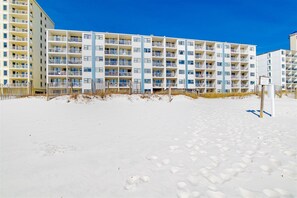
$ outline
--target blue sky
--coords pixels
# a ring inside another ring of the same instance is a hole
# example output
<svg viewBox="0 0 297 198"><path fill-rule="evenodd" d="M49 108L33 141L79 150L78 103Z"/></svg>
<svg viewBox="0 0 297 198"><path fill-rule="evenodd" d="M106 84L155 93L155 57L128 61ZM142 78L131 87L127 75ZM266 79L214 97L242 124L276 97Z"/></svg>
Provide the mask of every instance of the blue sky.
<svg viewBox="0 0 297 198"><path fill-rule="evenodd" d="M242 43L257 44L257 54L282 48L289 49L289 44L288 35L297 30L297 0L195 0L152 0L148 1L144 0L82 0L37 0L44 9L54 21L57 29L88 30L103 32L133 33L139 34L178 37Z"/></svg>

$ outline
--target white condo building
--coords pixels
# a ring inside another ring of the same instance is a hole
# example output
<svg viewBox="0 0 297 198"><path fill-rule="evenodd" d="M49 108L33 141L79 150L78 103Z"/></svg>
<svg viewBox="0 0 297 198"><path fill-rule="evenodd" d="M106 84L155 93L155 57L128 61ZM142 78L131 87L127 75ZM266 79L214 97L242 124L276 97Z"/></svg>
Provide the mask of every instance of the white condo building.
<svg viewBox="0 0 297 198"><path fill-rule="evenodd" d="M70 86L74 92L85 93L109 87L117 90L128 89L130 81L134 90L138 89L142 92L152 92L169 88L196 90L201 93L210 92L250 92L254 90L256 83L256 45L251 45L211 41L155 36L94 32L62 30L50 29L47 34L47 82L52 93L65 93Z"/></svg>
<svg viewBox="0 0 297 198"><path fill-rule="evenodd" d="M54 24L48 15L43 10L35 0L1 0L0 3L0 52L0 81L1 91L5 90L5 88L10 87L10 93L31 93L32 91L35 93L40 93L45 92L46 84L46 28L54 29Z"/></svg>
<svg viewBox="0 0 297 198"><path fill-rule="evenodd" d="M290 35L290 46L291 50L286 50L282 49L270 52L263 54L257 56L258 72L258 76L266 76L270 78L270 83L275 84L273 85L281 86L283 90L294 91L297 86L297 51L294 49L297 49L297 44L296 40L297 34L296 32Z"/></svg>

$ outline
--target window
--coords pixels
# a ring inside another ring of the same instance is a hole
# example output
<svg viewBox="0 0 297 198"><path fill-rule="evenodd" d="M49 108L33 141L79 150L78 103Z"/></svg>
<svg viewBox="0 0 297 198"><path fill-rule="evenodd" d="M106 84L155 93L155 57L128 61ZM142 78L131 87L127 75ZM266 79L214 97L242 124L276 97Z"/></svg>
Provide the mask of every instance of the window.
<svg viewBox="0 0 297 198"><path fill-rule="evenodd" d="M254 47L250 47L250 51L254 51Z"/></svg>
<svg viewBox="0 0 297 198"><path fill-rule="evenodd" d="M84 50L91 50L92 46L90 45L84 45Z"/></svg>
<svg viewBox="0 0 297 198"><path fill-rule="evenodd" d="M250 56L250 60L254 60L255 57L254 56Z"/></svg>
<svg viewBox="0 0 297 198"><path fill-rule="evenodd" d="M217 75L219 76L223 74L222 73L221 71L217 71Z"/></svg>
<svg viewBox="0 0 297 198"><path fill-rule="evenodd" d="M179 60L179 64L185 64L185 61L183 60Z"/></svg>
<svg viewBox="0 0 297 198"><path fill-rule="evenodd" d="M142 52L141 51L141 49L139 48L135 48L137 47L133 48L133 52L138 53Z"/></svg>
<svg viewBox="0 0 297 198"><path fill-rule="evenodd" d="M96 56L96 60L95 58L96 62L103 62L103 57L101 56Z"/></svg>
<svg viewBox="0 0 297 198"><path fill-rule="evenodd" d="M222 62L217 62L217 66L222 66Z"/></svg>
<svg viewBox="0 0 297 198"><path fill-rule="evenodd" d="M218 80L217 83L219 85L221 85L222 84L222 80Z"/></svg>
<svg viewBox="0 0 297 198"><path fill-rule="evenodd" d="M91 83L92 79L90 78L84 78L84 83L89 83L87 84Z"/></svg>
<svg viewBox="0 0 297 198"><path fill-rule="evenodd" d="M179 74L185 74L185 70L179 70Z"/></svg>
<svg viewBox="0 0 297 198"><path fill-rule="evenodd" d="M222 53L217 53L217 57L222 57Z"/></svg>
<svg viewBox="0 0 297 198"><path fill-rule="evenodd" d="M3 24L3 29L7 29L7 24Z"/></svg>
<svg viewBox="0 0 297 198"><path fill-rule="evenodd" d="M134 68L134 73L141 73L141 69L139 68Z"/></svg>
<svg viewBox="0 0 297 198"><path fill-rule="evenodd" d="M97 78L96 81L96 83L103 83L103 79L101 78Z"/></svg>
<svg viewBox="0 0 297 198"><path fill-rule="evenodd" d="M194 61L190 60L189 62L188 60L188 65L194 65Z"/></svg>
<svg viewBox="0 0 297 198"><path fill-rule="evenodd" d="M151 79L144 79L144 83L146 84L150 84L151 83Z"/></svg>
<svg viewBox="0 0 297 198"><path fill-rule="evenodd" d="M103 51L103 46L99 45L100 46L96 46L96 51Z"/></svg>
<svg viewBox="0 0 297 198"><path fill-rule="evenodd" d="M178 41L178 45L184 45L186 43L183 41Z"/></svg>
<svg viewBox="0 0 297 198"><path fill-rule="evenodd" d="M151 63L151 59L149 58L144 58L144 63Z"/></svg>
<svg viewBox="0 0 297 198"><path fill-rule="evenodd" d="M149 38L144 38L144 42L146 43L150 43L151 41L151 39Z"/></svg>
<svg viewBox="0 0 297 198"><path fill-rule="evenodd" d="M6 20L7 18L7 14L3 14L3 19Z"/></svg>
<svg viewBox="0 0 297 198"><path fill-rule="evenodd" d="M7 57L7 52L3 52L3 57Z"/></svg>
<svg viewBox="0 0 297 198"><path fill-rule="evenodd" d="M179 82L179 84L185 84L185 80L184 79L180 79Z"/></svg>
<svg viewBox="0 0 297 198"><path fill-rule="evenodd" d="M95 67L95 72L100 73L104 72L103 71L103 67L97 67L96 69Z"/></svg>
<svg viewBox="0 0 297 198"><path fill-rule="evenodd" d="M179 52L179 55L184 55L185 50L184 52L184 50L179 50L178 54Z"/></svg>
<svg viewBox="0 0 297 198"><path fill-rule="evenodd" d="M85 67L84 70L84 72L91 72L92 68L90 67Z"/></svg>
<svg viewBox="0 0 297 198"><path fill-rule="evenodd" d="M4 80L4 85L8 84L7 83L7 80Z"/></svg>
<svg viewBox="0 0 297 198"><path fill-rule="evenodd" d="M256 73L252 72L251 71L250 76L255 76L255 74Z"/></svg>
<svg viewBox="0 0 297 198"><path fill-rule="evenodd" d="M140 37L134 37L133 40L133 42L141 42L141 41Z"/></svg>
<svg viewBox="0 0 297 198"><path fill-rule="evenodd" d="M150 53L151 51L151 49L149 48L144 48L144 53Z"/></svg>
<svg viewBox="0 0 297 198"><path fill-rule="evenodd" d="M194 80L188 80L188 84L194 84Z"/></svg>
<svg viewBox="0 0 297 198"><path fill-rule="evenodd" d="M255 68L255 64L250 64L250 68Z"/></svg>
<svg viewBox="0 0 297 198"><path fill-rule="evenodd" d="M221 44L217 44L217 48L220 48L218 49L222 48L222 45Z"/></svg>
<svg viewBox="0 0 297 198"><path fill-rule="evenodd" d="M3 66L7 66L7 61L4 61L3 64Z"/></svg>
<svg viewBox="0 0 297 198"><path fill-rule="evenodd" d="M194 71L192 70L188 70L188 74L191 75L195 74L194 73Z"/></svg>
<svg viewBox="0 0 297 198"><path fill-rule="evenodd" d="M192 51L188 51L188 55L193 55L195 53Z"/></svg>
<svg viewBox="0 0 297 198"><path fill-rule="evenodd" d="M188 41L188 46L193 46L195 44L191 41Z"/></svg>
<svg viewBox="0 0 297 198"><path fill-rule="evenodd" d="M4 33L3 36L4 39L8 38L7 37L7 33Z"/></svg>
<svg viewBox="0 0 297 198"><path fill-rule="evenodd" d="M84 34L84 39L91 39L91 35L89 34Z"/></svg>
<svg viewBox="0 0 297 198"><path fill-rule="evenodd" d="M141 62L141 58L134 58L133 61L135 63L140 63Z"/></svg>
<svg viewBox="0 0 297 198"><path fill-rule="evenodd" d="M96 40L103 40L103 35L96 35Z"/></svg>
<svg viewBox="0 0 297 198"><path fill-rule="evenodd" d="M7 9L7 5L3 5L3 10L6 11Z"/></svg>
<svg viewBox="0 0 297 198"><path fill-rule="evenodd" d="M84 61L91 61L91 56L84 56Z"/></svg>
<svg viewBox="0 0 297 198"><path fill-rule="evenodd" d="M150 74L151 73L151 69L144 69L144 73L146 73Z"/></svg>
<svg viewBox="0 0 297 198"><path fill-rule="evenodd" d="M3 45L4 48L7 48L7 42L4 42Z"/></svg>
<svg viewBox="0 0 297 198"><path fill-rule="evenodd" d="M230 72L228 71L226 71L225 74L226 76L230 76Z"/></svg>
<svg viewBox="0 0 297 198"><path fill-rule="evenodd" d="M4 76L7 76L7 70L4 70L3 73Z"/></svg>
<svg viewBox="0 0 297 198"><path fill-rule="evenodd" d="M230 58L230 54L225 54L226 59L227 58Z"/></svg>
<svg viewBox="0 0 297 198"><path fill-rule="evenodd" d="M230 45L225 45L225 49L229 49L230 47Z"/></svg>

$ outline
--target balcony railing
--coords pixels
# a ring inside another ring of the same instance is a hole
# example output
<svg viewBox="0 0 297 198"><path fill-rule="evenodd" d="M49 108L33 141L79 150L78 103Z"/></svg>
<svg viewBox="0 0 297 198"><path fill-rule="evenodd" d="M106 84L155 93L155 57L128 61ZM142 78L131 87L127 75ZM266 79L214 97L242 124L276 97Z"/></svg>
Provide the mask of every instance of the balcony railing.
<svg viewBox="0 0 297 198"><path fill-rule="evenodd" d="M132 76L132 73L130 72L119 72L119 76Z"/></svg>
<svg viewBox="0 0 297 198"><path fill-rule="evenodd" d="M71 49L70 48L69 53L76 53L77 54L82 52L82 50L80 49Z"/></svg>
<svg viewBox="0 0 297 198"><path fill-rule="evenodd" d="M215 68L214 65L206 65L206 69L214 69Z"/></svg>
<svg viewBox="0 0 297 198"><path fill-rule="evenodd" d="M12 74L11 76L14 78L28 78L29 76L28 74ZM32 78L32 75L31 76L30 74L30 78Z"/></svg>
<svg viewBox="0 0 297 198"><path fill-rule="evenodd" d="M116 39L105 39L105 43L108 44L118 44L118 40Z"/></svg>
<svg viewBox="0 0 297 198"><path fill-rule="evenodd" d="M163 87L163 83L155 83L154 81L153 86L154 87Z"/></svg>
<svg viewBox="0 0 297 198"><path fill-rule="evenodd" d="M205 68L205 65L197 64L195 64L195 68L201 69Z"/></svg>
<svg viewBox="0 0 297 198"><path fill-rule="evenodd" d="M239 61L239 59L237 58L231 57L231 61Z"/></svg>
<svg viewBox="0 0 297 198"><path fill-rule="evenodd" d="M195 86L198 87L205 87L205 84L203 83L196 83Z"/></svg>
<svg viewBox="0 0 297 198"><path fill-rule="evenodd" d="M131 45L132 42L129 40L121 40L120 38L119 43L121 45Z"/></svg>
<svg viewBox="0 0 297 198"><path fill-rule="evenodd" d="M27 38L17 37L12 37L11 40L16 41L26 42L29 40Z"/></svg>
<svg viewBox="0 0 297 198"><path fill-rule="evenodd" d="M110 55L117 55L118 54L117 50L105 50L105 54Z"/></svg>
<svg viewBox="0 0 297 198"><path fill-rule="evenodd" d="M68 75L73 76L82 76L82 71L70 71L72 70L68 71Z"/></svg>
<svg viewBox="0 0 297 198"><path fill-rule="evenodd" d="M121 61L120 60L119 65L124 66L132 66L132 62L130 61Z"/></svg>
<svg viewBox="0 0 297 198"><path fill-rule="evenodd" d="M49 87L52 88L64 88L71 87L70 84L71 83L63 82L51 82L50 84L49 82Z"/></svg>
<svg viewBox="0 0 297 198"><path fill-rule="evenodd" d="M241 58L241 61L244 62L248 62L248 59L246 58Z"/></svg>
<svg viewBox="0 0 297 198"><path fill-rule="evenodd" d="M159 73L153 72L153 77L163 77L163 73Z"/></svg>
<svg viewBox="0 0 297 198"><path fill-rule="evenodd" d="M177 87L177 84L175 83L166 83L166 87Z"/></svg>
<svg viewBox="0 0 297 198"><path fill-rule="evenodd" d="M67 72L65 71L48 71L48 75L51 76L49 75L60 76L66 76Z"/></svg>
<svg viewBox="0 0 297 198"><path fill-rule="evenodd" d="M16 23L21 23L26 24L29 22L26 20L13 18L12 17L11 22Z"/></svg>
<svg viewBox="0 0 297 198"><path fill-rule="evenodd" d="M248 71L248 67L241 67L241 70L244 71Z"/></svg>
<svg viewBox="0 0 297 198"><path fill-rule="evenodd" d="M153 67L163 67L164 66L163 63L157 62L153 62Z"/></svg>
<svg viewBox="0 0 297 198"><path fill-rule="evenodd" d="M130 56L132 54L131 51L126 50L128 51L121 51L120 49L119 54L120 55L122 55L127 56L125 55Z"/></svg>
<svg viewBox="0 0 297 198"><path fill-rule="evenodd" d="M118 65L118 62L116 61L105 61L105 65L111 66L115 65Z"/></svg>
<svg viewBox="0 0 297 198"><path fill-rule="evenodd" d="M241 76L241 80L248 80L248 76Z"/></svg>
<svg viewBox="0 0 297 198"><path fill-rule="evenodd" d="M243 54L247 54L249 52L246 50L241 50L239 51Z"/></svg>
<svg viewBox="0 0 297 198"><path fill-rule="evenodd" d="M233 66L230 68L233 70L239 70L239 67Z"/></svg>
<svg viewBox="0 0 297 198"><path fill-rule="evenodd" d="M206 78L215 78L215 75L208 74L207 76L206 74Z"/></svg>
<svg viewBox="0 0 297 198"><path fill-rule="evenodd" d="M163 43L161 42L154 42L153 40L152 45L152 46L161 47L163 47Z"/></svg>
<svg viewBox="0 0 297 198"><path fill-rule="evenodd" d="M241 84L241 87L247 88L248 86L248 84Z"/></svg>
<svg viewBox="0 0 297 198"><path fill-rule="evenodd" d="M29 87L27 86L30 84L27 83L11 83L6 86L8 87L20 88L18 87L23 88Z"/></svg>
<svg viewBox="0 0 297 198"><path fill-rule="evenodd" d="M216 58L213 56L206 56L206 59L210 60L214 60Z"/></svg>
<svg viewBox="0 0 297 198"><path fill-rule="evenodd" d="M195 74L195 77L198 78L203 78L206 77L202 74Z"/></svg>
<svg viewBox="0 0 297 198"><path fill-rule="evenodd" d="M27 29L19 28L11 28L11 31L16 32L28 33L27 32L28 30Z"/></svg>
<svg viewBox="0 0 297 198"><path fill-rule="evenodd" d="M71 37L67 40L70 42L82 42L82 38L78 37Z"/></svg>
<svg viewBox="0 0 297 198"><path fill-rule="evenodd" d="M163 55L163 54L158 52L154 52L153 51L152 56L157 57L162 57Z"/></svg>
<svg viewBox="0 0 297 198"><path fill-rule="evenodd" d="M28 5L27 2L21 1L12 0L11 3L12 4L23 6L27 6Z"/></svg>
<svg viewBox="0 0 297 198"><path fill-rule="evenodd" d="M176 47L175 43L166 43L166 47L175 48Z"/></svg>
<svg viewBox="0 0 297 198"><path fill-rule="evenodd" d="M231 78L234 79L239 79L241 77L238 75L231 75Z"/></svg>
<svg viewBox="0 0 297 198"><path fill-rule="evenodd" d="M13 64L11 68L20 69L28 69L28 65L27 64L21 65L14 64L14 66ZM31 66L30 68L32 68Z"/></svg>
<svg viewBox="0 0 297 198"><path fill-rule="evenodd" d="M176 57L175 53L166 53L166 57Z"/></svg>
<svg viewBox="0 0 297 198"><path fill-rule="evenodd" d="M202 55L195 55L195 58L198 59L203 59L205 57Z"/></svg>
<svg viewBox="0 0 297 198"><path fill-rule="evenodd" d="M62 36L51 36L50 38L49 36L49 41L65 42L66 42L67 38L66 40L66 37Z"/></svg>
<svg viewBox="0 0 297 198"><path fill-rule="evenodd" d="M106 71L105 74L105 76L117 76L120 74L118 72L112 71Z"/></svg>
<svg viewBox="0 0 297 198"><path fill-rule="evenodd" d="M70 60L69 59L68 64L82 64L82 60Z"/></svg>
<svg viewBox="0 0 297 198"><path fill-rule="evenodd" d="M129 83L127 82L120 82L119 85L119 87L129 87Z"/></svg>
<svg viewBox="0 0 297 198"><path fill-rule="evenodd" d="M28 49L26 46L11 46L11 48L12 50L25 51Z"/></svg>
<svg viewBox="0 0 297 198"><path fill-rule="evenodd" d="M51 48L50 47L49 52L53 52L60 53L66 52L66 48Z"/></svg>
<svg viewBox="0 0 297 198"><path fill-rule="evenodd" d="M215 86L215 84L206 84L206 87L209 88L214 88Z"/></svg>
<svg viewBox="0 0 297 198"><path fill-rule="evenodd" d="M177 67L176 63L166 63L166 67Z"/></svg>
<svg viewBox="0 0 297 198"><path fill-rule="evenodd" d="M238 84L231 84L231 87L234 88L239 88L241 86Z"/></svg>
<svg viewBox="0 0 297 198"><path fill-rule="evenodd" d="M14 55L16 56L11 56L11 59L16 60L27 60L28 57L26 56L22 56Z"/></svg>
<svg viewBox="0 0 297 198"><path fill-rule="evenodd" d="M195 45L195 49L198 50L203 50L203 46L199 45Z"/></svg>
<svg viewBox="0 0 297 198"><path fill-rule="evenodd" d="M214 50L214 47L208 46L206 46L206 50Z"/></svg>
<svg viewBox="0 0 297 198"><path fill-rule="evenodd" d="M28 14L28 12L24 10L11 10L11 13L18 14Z"/></svg>
<svg viewBox="0 0 297 198"><path fill-rule="evenodd" d="M166 73L166 77L175 77L177 75L174 73Z"/></svg>
<svg viewBox="0 0 297 198"><path fill-rule="evenodd" d="M231 48L231 52L234 53L238 53L239 51L240 50L234 49Z"/></svg>
<svg viewBox="0 0 297 198"><path fill-rule="evenodd" d="M50 59L49 62L49 64L66 64L66 60L52 59Z"/></svg>

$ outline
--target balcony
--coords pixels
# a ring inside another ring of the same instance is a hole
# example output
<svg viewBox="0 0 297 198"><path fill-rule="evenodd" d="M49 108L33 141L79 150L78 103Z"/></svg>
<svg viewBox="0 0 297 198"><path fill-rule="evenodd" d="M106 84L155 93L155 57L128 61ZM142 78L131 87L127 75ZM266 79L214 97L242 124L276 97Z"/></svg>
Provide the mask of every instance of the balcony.
<svg viewBox="0 0 297 198"><path fill-rule="evenodd" d="M207 88L215 88L215 84L213 83L209 84L208 82L206 85Z"/></svg>
<svg viewBox="0 0 297 198"><path fill-rule="evenodd" d="M71 59L73 60L69 60L68 63L69 64L82 64L82 60L80 59Z"/></svg>
<svg viewBox="0 0 297 198"><path fill-rule="evenodd" d="M26 24L29 22L26 20L21 19L11 18L10 22L13 23L17 23Z"/></svg>
<svg viewBox="0 0 297 198"><path fill-rule="evenodd" d="M21 14L26 15L29 13L27 11L23 10L11 10L11 13L16 14Z"/></svg>
<svg viewBox="0 0 297 198"><path fill-rule="evenodd" d="M241 58L241 60L240 58L241 62L248 62L248 59L246 58Z"/></svg>
<svg viewBox="0 0 297 198"><path fill-rule="evenodd" d="M108 66L114 66L118 65L118 62L116 61L105 61L105 65Z"/></svg>
<svg viewBox="0 0 297 198"><path fill-rule="evenodd" d="M28 31L27 29L21 28L11 28L10 30L14 32L25 33L29 32Z"/></svg>
<svg viewBox="0 0 297 198"><path fill-rule="evenodd" d="M234 88L240 88L240 85L238 84L231 84L231 87Z"/></svg>
<svg viewBox="0 0 297 198"><path fill-rule="evenodd" d="M163 67L164 66L163 63L159 62L153 62L153 67Z"/></svg>
<svg viewBox="0 0 297 198"><path fill-rule="evenodd" d="M166 53L166 57L171 57L172 58L176 57L175 53Z"/></svg>
<svg viewBox="0 0 297 198"><path fill-rule="evenodd" d="M206 59L209 60L214 60L216 58L213 56L206 56Z"/></svg>
<svg viewBox="0 0 297 198"><path fill-rule="evenodd" d="M29 84L27 83L12 83L8 85L8 87L17 88L27 88Z"/></svg>
<svg viewBox="0 0 297 198"><path fill-rule="evenodd" d="M215 50L214 49L214 47L210 46L206 46L206 50L211 51Z"/></svg>
<svg viewBox="0 0 297 198"><path fill-rule="evenodd" d="M241 80L248 80L250 78L247 76L241 76Z"/></svg>
<svg viewBox="0 0 297 198"><path fill-rule="evenodd" d="M72 70L68 71L68 75L71 76L82 76L82 71L70 71Z"/></svg>
<svg viewBox="0 0 297 198"><path fill-rule="evenodd" d="M108 44L118 44L118 40L116 39L105 39L105 43Z"/></svg>
<svg viewBox="0 0 297 198"><path fill-rule="evenodd" d="M205 87L205 84L203 83L196 83L195 86L198 87Z"/></svg>
<svg viewBox="0 0 297 198"><path fill-rule="evenodd" d="M153 72L153 77L163 77L163 73L157 72Z"/></svg>
<svg viewBox="0 0 297 198"><path fill-rule="evenodd" d="M152 55L154 57L163 57L163 54L160 52L153 52Z"/></svg>
<svg viewBox="0 0 297 198"><path fill-rule="evenodd" d="M117 88L118 86L118 82L111 82L107 81L105 84L106 87L109 88Z"/></svg>
<svg viewBox="0 0 297 198"><path fill-rule="evenodd" d="M231 79L233 80L237 80L241 78L240 77L239 75L231 75Z"/></svg>
<svg viewBox="0 0 297 198"><path fill-rule="evenodd" d="M128 40L120 39L119 42L120 45L131 45L132 41L131 43L131 40Z"/></svg>
<svg viewBox="0 0 297 198"><path fill-rule="evenodd" d="M238 59L240 58L231 57L231 61L235 62L240 60Z"/></svg>
<svg viewBox="0 0 297 198"><path fill-rule="evenodd" d="M49 48L49 52L52 53L65 53L66 52L66 48Z"/></svg>
<svg viewBox="0 0 297 198"><path fill-rule="evenodd" d="M47 62L49 62L49 64L66 64L66 59L61 60L59 59L51 59Z"/></svg>
<svg viewBox="0 0 297 198"><path fill-rule="evenodd" d="M240 53L243 54L248 54L248 50L240 50Z"/></svg>
<svg viewBox="0 0 297 198"><path fill-rule="evenodd" d="M174 73L166 73L166 77L176 77L176 74Z"/></svg>
<svg viewBox="0 0 297 198"><path fill-rule="evenodd" d="M132 73L130 72L119 72L119 76L128 77L132 76Z"/></svg>
<svg viewBox="0 0 297 198"><path fill-rule="evenodd" d="M120 74L118 72L114 71L106 71L105 74L105 76L117 76Z"/></svg>
<svg viewBox="0 0 297 198"><path fill-rule="evenodd" d="M248 71L249 68L247 67L241 67L241 70L244 71Z"/></svg>
<svg viewBox="0 0 297 198"><path fill-rule="evenodd" d="M198 59L203 59L205 57L202 55L195 55L195 58Z"/></svg>
<svg viewBox="0 0 297 198"><path fill-rule="evenodd" d="M198 50L203 50L203 46L201 45L195 45L195 49Z"/></svg>
<svg viewBox="0 0 297 198"><path fill-rule="evenodd" d="M120 50L119 53L119 55L124 56L131 56L132 54L130 50Z"/></svg>
<svg viewBox="0 0 297 198"><path fill-rule="evenodd" d="M26 42L29 40L27 38L17 37L12 37L11 40L16 41L22 42Z"/></svg>
<svg viewBox="0 0 297 198"><path fill-rule="evenodd" d="M239 50L237 49L231 48L231 53L239 53Z"/></svg>
<svg viewBox="0 0 297 198"><path fill-rule="evenodd" d="M14 78L28 78L29 76L28 74L12 74L11 77ZM30 78L32 78L32 75L31 76L30 74Z"/></svg>
<svg viewBox="0 0 297 198"><path fill-rule="evenodd" d="M28 5L27 2L21 1L12 0L11 3L11 4L16 5L23 6L27 6Z"/></svg>
<svg viewBox="0 0 297 198"><path fill-rule="evenodd" d="M201 64L195 64L195 68L200 69L204 69L205 67L205 65Z"/></svg>
<svg viewBox="0 0 297 198"><path fill-rule="evenodd" d="M11 50L20 51L26 51L28 48L25 46L11 46Z"/></svg>
<svg viewBox="0 0 297 198"><path fill-rule="evenodd" d="M214 65L206 65L206 69L210 70L214 70L215 69Z"/></svg>
<svg viewBox="0 0 297 198"><path fill-rule="evenodd" d="M70 37L68 40L68 42L75 42L79 43L82 42L82 38L80 37Z"/></svg>
<svg viewBox="0 0 297 198"><path fill-rule="evenodd" d="M177 47L176 46L175 43L168 43L167 41L166 46L166 47L173 48Z"/></svg>
<svg viewBox="0 0 297 198"><path fill-rule="evenodd" d="M48 71L48 75L51 76L66 76L67 72L66 74L66 71Z"/></svg>
<svg viewBox="0 0 297 198"><path fill-rule="evenodd" d="M231 69L234 70L239 70L239 67L233 66L231 66Z"/></svg>
<svg viewBox="0 0 297 198"><path fill-rule="evenodd" d="M195 76L197 78L203 78L206 77L202 74L196 73Z"/></svg>
<svg viewBox="0 0 297 198"><path fill-rule="evenodd" d="M163 43L161 42L159 42L153 41L152 44L153 47L163 47Z"/></svg>
<svg viewBox="0 0 297 198"><path fill-rule="evenodd" d="M125 88L129 87L129 82L120 82L119 85L119 87L127 87Z"/></svg>
<svg viewBox="0 0 297 198"><path fill-rule="evenodd" d="M166 63L166 67L177 67L176 63Z"/></svg>
<svg viewBox="0 0 297 198"><path fill-rule="evenodd" d="M118 54L117 50L105 50L105 54L108 55L117 55Z"/></svg>
<svg viewBox="0 0 297 198"><path fill-rule="evenodd" d="M211 74L207 74L206 77L207 78L215 78L215 75Z"/></svg>
<svg viewBox="0 0 297 198"><path fill-rule="evenodd" d="M15 56L11 56L10 59L13 60L27 60L27 58L29 57L25 56L13 55Z"/></svg>
<svg viewBox="0 0 297 198"><path fill-rule="evenodd" d="M248 84L241 84L241 87L244 88L248 88Z"/></svg>
<svg viewBox="0 0 297 198"><path fill-rule="evenodd" d="M69 53L75 54L79 54L83 51L81 49L77 48L71 48L73 49L69 49Z"/></svg>
<svg viewBox="0 0 297 198"><path fill-rule="evenodd" d="M177 84L175 83L168 83L167 81L166 86L167 87L177 87Z"/></svg>
<svg viewBox="0 0 297 198"><path fill-rule="evenodd" d="M159 83L155 82L153 83L153 87L159 88L163 87L163 83Z"/></svg>
<svg viewBox="0 0 297 198"><path fill-rule="evenodd" d="M132 62L130 61L121 61L120 59L119 65L122 66L132 66Z"/></svg>
<svg viewBox="0 0 297 198"><path fill-rule="evenodd" d="M66 40L66 36L51 36L50 38L49 36L49 41L64 42L66 42L67 38Z"/></svg>
<svg viewBox="0 0 297 198"><path fill-rule="evenodd" d="M21 65L15 64L11 66L11 68L16 69L28 69L28 65L27 64ZM32 68L31 66L30 68Z"/></svg>
<svg viewBox="0 0 297 198"><path fill-rule="evenodd" d="M70 84L71 83L63 82L51 82L50 84L49 82L49 87L52 88L66 88L71 87Z"/></svg>

